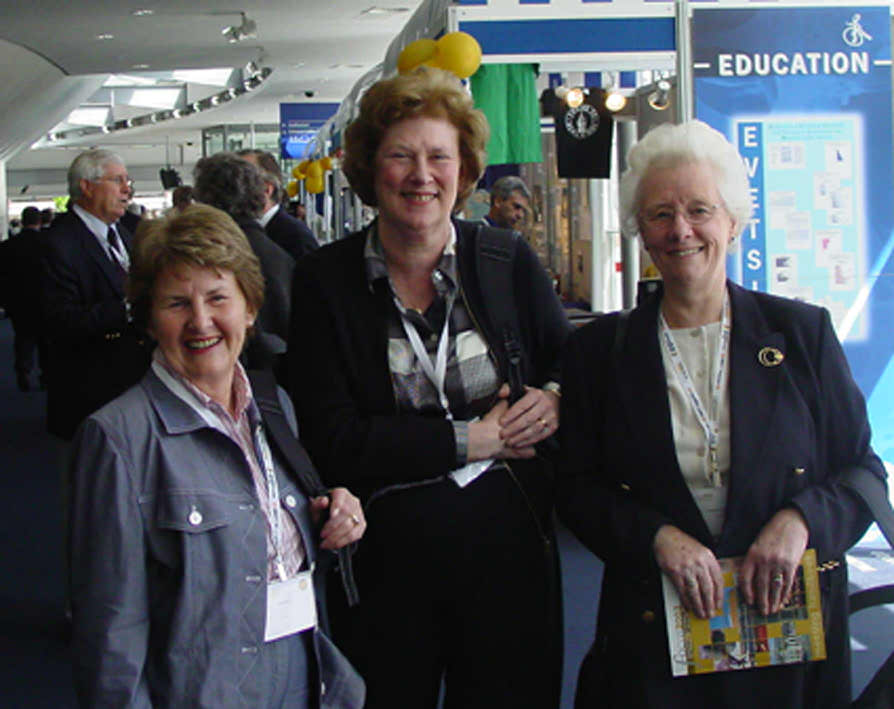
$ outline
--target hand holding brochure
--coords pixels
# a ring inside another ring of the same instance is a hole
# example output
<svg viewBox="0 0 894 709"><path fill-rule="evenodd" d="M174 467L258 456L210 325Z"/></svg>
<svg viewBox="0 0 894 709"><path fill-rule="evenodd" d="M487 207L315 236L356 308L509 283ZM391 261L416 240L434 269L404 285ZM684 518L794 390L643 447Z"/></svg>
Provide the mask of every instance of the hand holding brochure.
<svg viewBox="0 0 894 709"><path fill-rule="evenodd" d="M710 619L700 619L685 609L671 580L666 575L662 577L672 674L682 676L804 662L825 659L826 655L815 550L807 549L797 570L791 600L777 613L764 616L754 607L746 605L738 589L738 570L743 557L719 559L724 579L723 604Z"/></svg>

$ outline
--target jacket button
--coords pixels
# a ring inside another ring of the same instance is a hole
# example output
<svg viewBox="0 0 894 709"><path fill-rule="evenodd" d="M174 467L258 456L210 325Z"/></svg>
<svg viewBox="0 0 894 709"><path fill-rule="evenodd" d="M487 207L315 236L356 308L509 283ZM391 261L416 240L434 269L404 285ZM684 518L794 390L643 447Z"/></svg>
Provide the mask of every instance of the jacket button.
<svg viewBox="0 0 894 709"><path fill-rule="evenodd" d="M806 471L806 469L802 467L795 467L793 470L794 474L799 476L804 474Z"/></svg>
<svg viewBox="0 0 894 709"><path fill-rule="evenodd" d="M628 484L624 483L620 483L620 487L623 491L628 492L632 489L630 487Z"/></svg>
<svg viewBox="0 0 894 709"><path fill-rule="evenodd" d="M320 693L321 696L325 695L326 691L326 686L325 682L321 682Z"/></svg>
<svg viewBox="0 0 894 709"><path fill-rule="evenodd" d="M297 503L296 498L290 494L285 497L285 504L290 508L294 508Z"/></svg>
<svg viewBox="0 0 894 709"><path fill-rule="evenodd" d="M188 517L188 521L191 525L196 526L200 525L203 521L203 517L201 513L197 510L193 509L190 513Z"/></svg>
<svg viewBox="0 0 894 709"><path fill-rule="evenodd" d="M645 610L641 616L644 623L652 623L655 619L655 613L650 610Z"/></svg>

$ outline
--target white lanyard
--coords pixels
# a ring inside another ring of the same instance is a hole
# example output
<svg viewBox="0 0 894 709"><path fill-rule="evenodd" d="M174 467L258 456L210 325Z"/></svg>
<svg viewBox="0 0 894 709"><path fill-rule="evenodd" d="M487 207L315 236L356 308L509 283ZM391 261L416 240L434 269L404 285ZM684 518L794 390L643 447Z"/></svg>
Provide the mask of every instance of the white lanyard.
<svg viewBox="0 0 894 709"><path fill-rule="evenodd" d="M722 487L722 481L717 462L718 434L718 421L723 391L723 382L729 351L729 341L731 330L731 315L728 294L725 290L723 304L723 312L711 388L711 411L706 410L697 392L693 381L676 345L673 335L664 317L663 313L659 312L660 333L663 346L672 363L674 372L678 382L685 391L707 441L709 449L709 462L708 481L715 487Z"/></svg>
<svg viewBox="0 0 894 709"><path fill-rule="evenodd" d="M260 423L255 430L255 438L260 454L265 473L268 501L268 517L270 525L275 558L275 567L280 580L286 580L286 571L282 554L283 545L282 534L282 524L281 509L279 499L279 488L272 460L272 456Z"/></svg>
<svg viewBox="0 0 894 709"><path fill-rule="evenodd" d="M446 395L445 388L449 334L449 323L455 295L451 293L447 298L445 311L444 322L440 336L435 359L433 363L415 327L410 321L406 313L406 309L395 295L394 300L400 314L401 323L408 338L411 346L424 372L436 390L442 407L445 411L448 420L452 420L448 399Z"/></svg>

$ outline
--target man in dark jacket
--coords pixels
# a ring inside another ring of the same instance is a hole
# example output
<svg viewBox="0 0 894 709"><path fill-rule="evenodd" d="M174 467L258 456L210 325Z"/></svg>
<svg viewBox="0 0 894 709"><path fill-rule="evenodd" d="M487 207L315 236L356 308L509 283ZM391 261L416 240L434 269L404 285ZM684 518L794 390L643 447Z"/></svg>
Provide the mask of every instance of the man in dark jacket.
<svg viewBox="0 0 894 709"><path fill-rule="evenodd" d="M42 240L40 211L34 205L24 208L21 218L23 227L18 234L10 239L4 255L7 278L6 291L7 295L5 305L12 321L14 332L14 365L18 389L25 392L31 389L30 376L35 364L35 351L39 354L40 378L42 382L45 374L45 347L38 347L40 340L40 317L38 280L40 276L40 257Z"/></svg>
<svg viewBox="0 0 894 709"><path fill-rule="evenodd" d="M265 200L263 209L258 221L271 239L288 252L297 261L306 254L318 248L318 244L313 234L305 223L289 214L281 205L283 194L280 169L274 157L269 152L253 149L245 149L236 154L257 167L265 183Z"/></svg>
<svg viewBox="0 0 894 709"><path fill-rule="evenodd" d="M124 283L129 264L130 233L118 224L131 196L132 182L120 157L107 150L91 149L77 156L68 170L70 210L54 221L43 250L42 304L43 327L49 335L48 431L69 440L84 418L137 382L147 370L151 350L147 341L132 327L124 293Z"/></svg>
<svg viewBox="0 0 894 709"><path fill-rule="evenodd" d="M264 302L255 325L255 334L246 345L246 364L251 368L266 368L272 366L276 356L285 353L288 333L292 276L295 262L289 253L268 237L257 220L261 213L265 202L265 186L260 170L231 152L221 152L197 161L194 172L194 193L197 200L227 212L242 229L259 260L265 283Z"/></svg>

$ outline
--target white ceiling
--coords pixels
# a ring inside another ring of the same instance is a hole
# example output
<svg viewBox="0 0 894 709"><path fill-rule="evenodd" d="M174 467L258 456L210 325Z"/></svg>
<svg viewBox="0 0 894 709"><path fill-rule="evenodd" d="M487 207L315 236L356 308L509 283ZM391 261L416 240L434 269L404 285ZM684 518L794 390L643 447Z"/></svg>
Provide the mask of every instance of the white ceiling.
<svg viewBox="0 0 894 709"><path fill-rule="evenodd" d="M35 53L68 76L244 66L251 61L274 70L262 88L214 109L156 127L129 129L87 143L114 146L132 164L152 165L166 160L165 150L191 143L198 151L201 127L238 122L279 123L279 102L340 102L362 75L384 59L386 49L420 4L420 0L245 0L228 5L210 0L171 1L167 0L0 0L0 38ZM24 149L7 161L7 172L66 168L77 151L70 149ZM231 44L221 35L224 27L241 23L241 11L257 23L257 38ZM16 66L0 66L0 85L15 76ZM152 10L152 14L136 15L137 10Z"/></svg>

